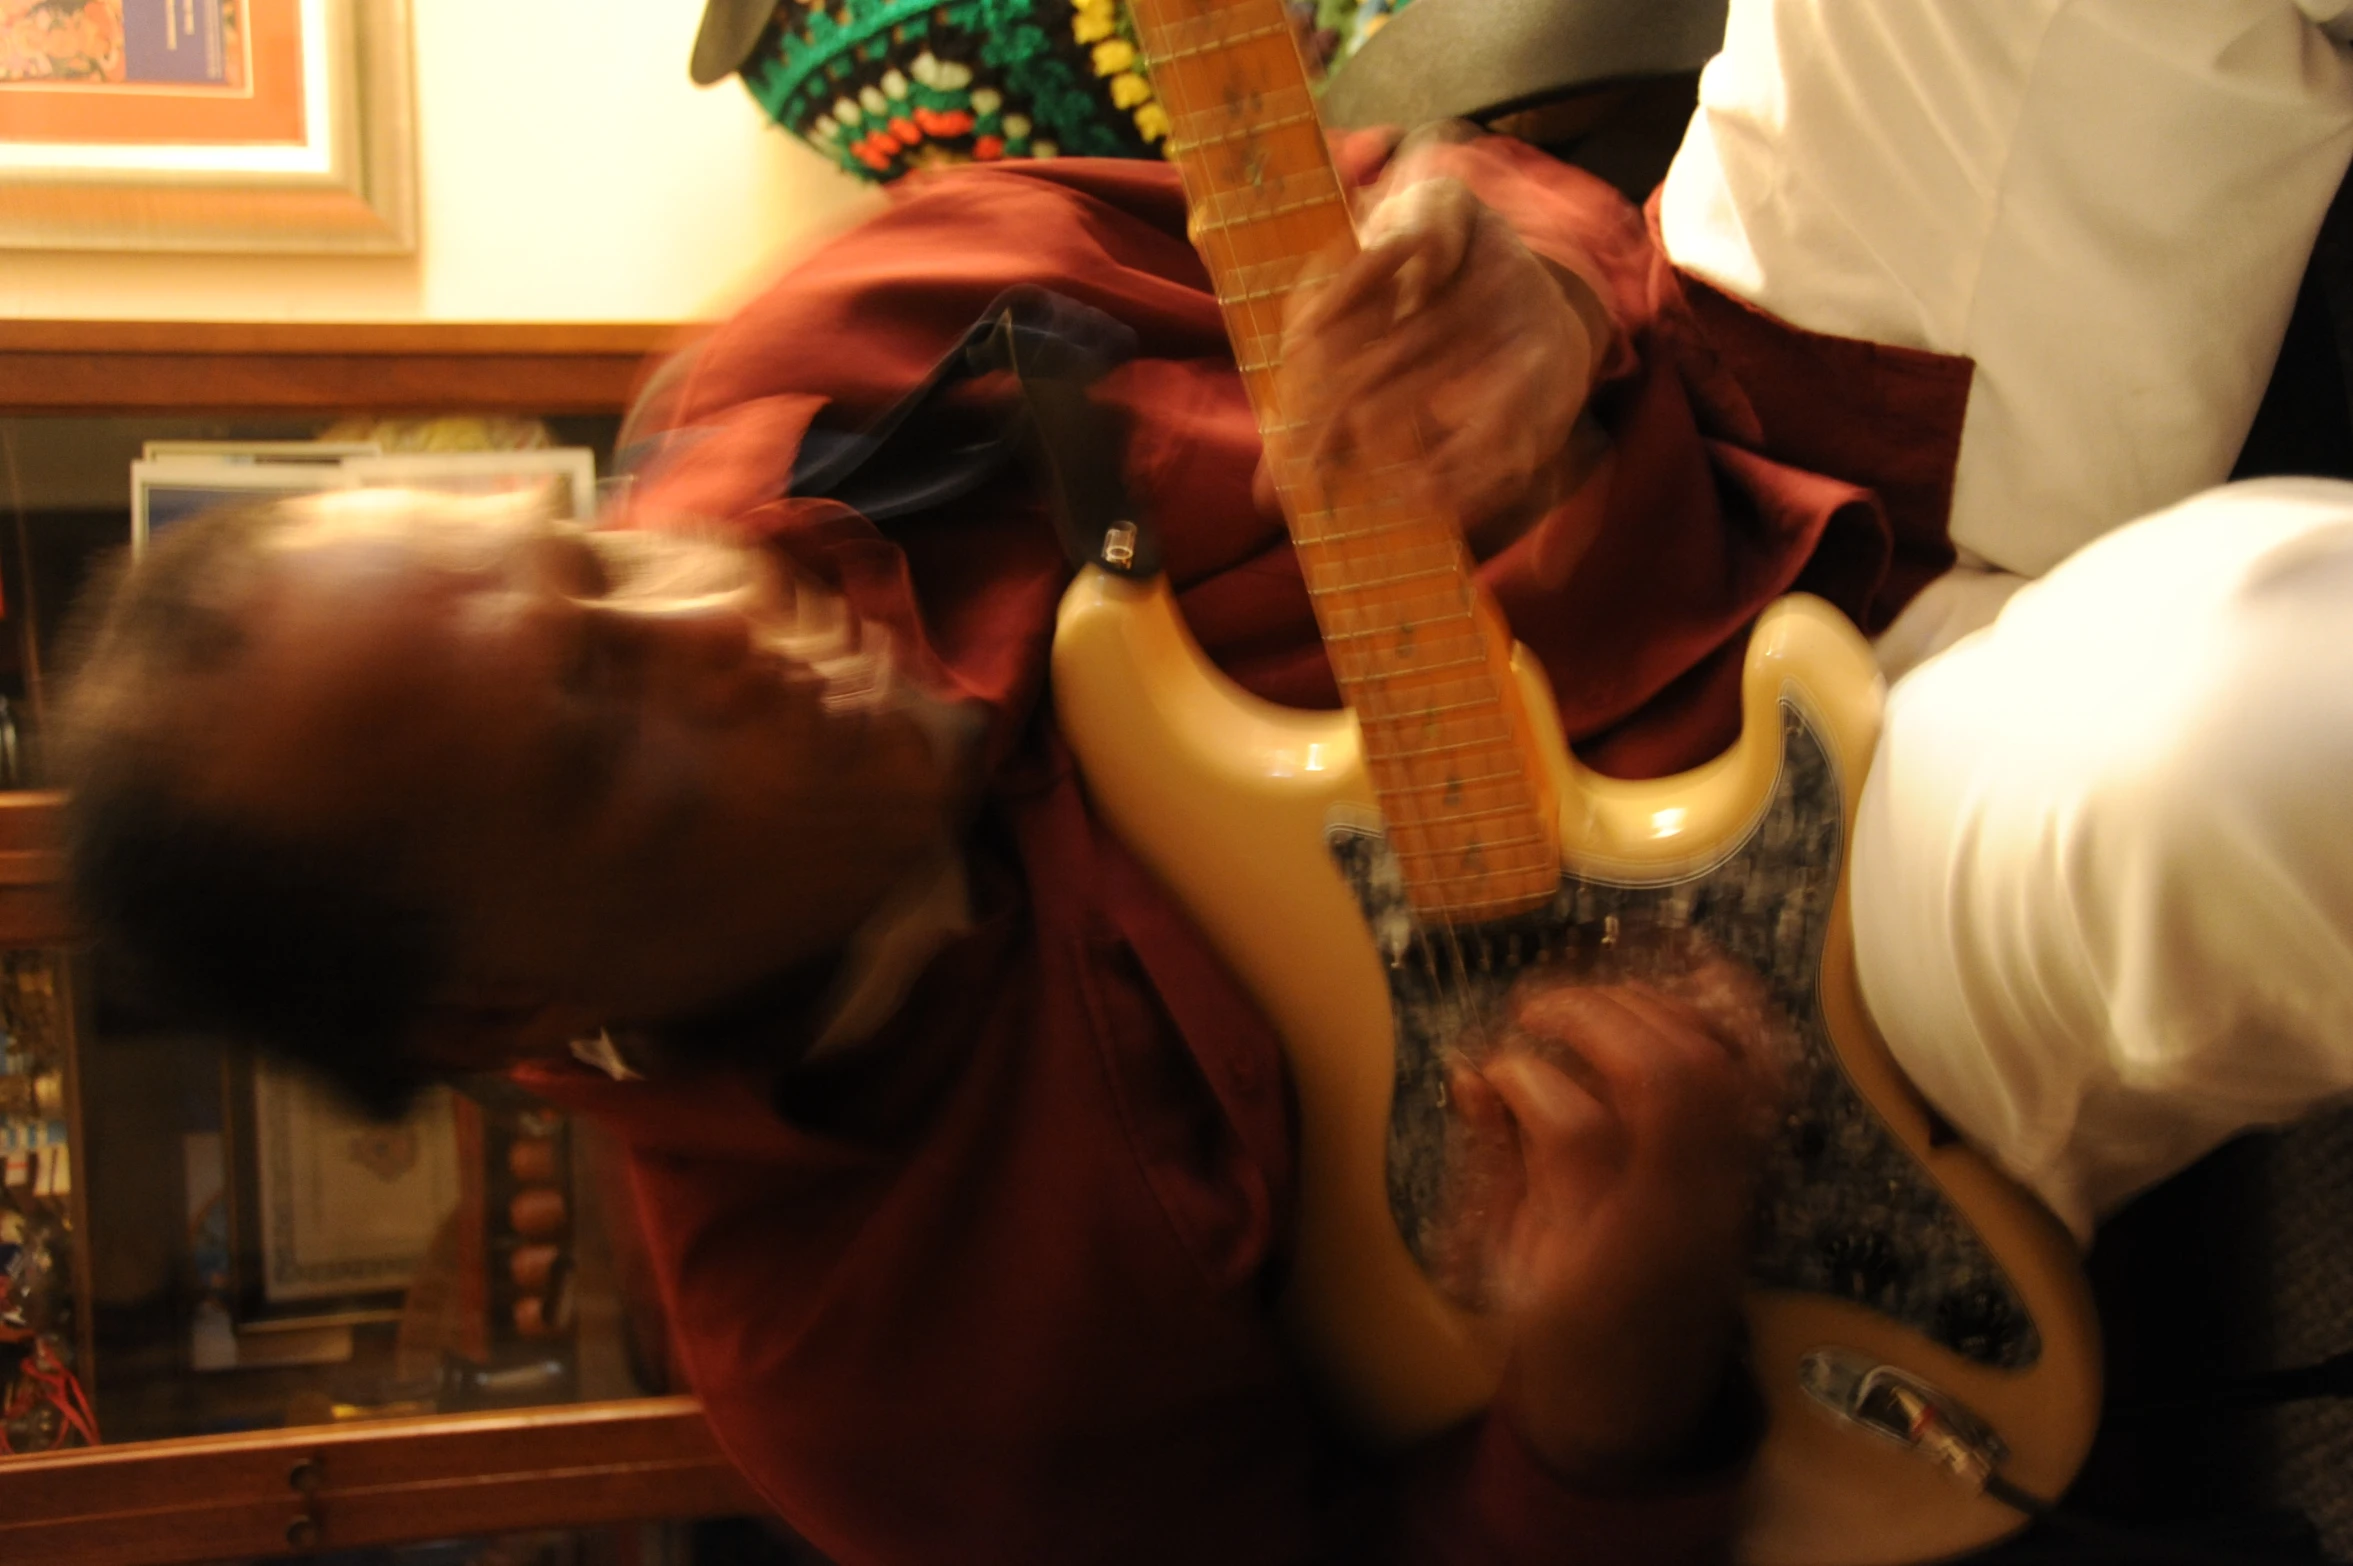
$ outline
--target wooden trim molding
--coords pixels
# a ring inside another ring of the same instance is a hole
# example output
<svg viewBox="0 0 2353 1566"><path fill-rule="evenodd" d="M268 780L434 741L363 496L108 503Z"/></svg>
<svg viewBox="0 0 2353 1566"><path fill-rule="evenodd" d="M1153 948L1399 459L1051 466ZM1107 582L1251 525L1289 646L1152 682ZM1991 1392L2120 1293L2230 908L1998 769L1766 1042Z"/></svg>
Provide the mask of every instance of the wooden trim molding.
<svg viewBox="0 0 2353 1566"><path fill-rule="evenodd" d="M0 321L0 414L440 413L617 414L627 409L647 360L690 339L698 328L666 323L293 323Z"/></svg>
<svg viewBox="0 0 2353 1566"><path fill-rule="evenodd" d="M101 1447L0 1461L0 1560L56 1566L166 1566L176 1562L243 1559L507 1531L763 1513L768 1509L721 1455L693 1398L674 1397L463 1416L440 1416Z"/></svg>
<svg viewBox="0 0 2353 1566"><path fill-rule="evenodd" d="M54 947L72 944L77 933L66 903L63 881L63 792L41 790L0 792L0 947Z"/></svg>

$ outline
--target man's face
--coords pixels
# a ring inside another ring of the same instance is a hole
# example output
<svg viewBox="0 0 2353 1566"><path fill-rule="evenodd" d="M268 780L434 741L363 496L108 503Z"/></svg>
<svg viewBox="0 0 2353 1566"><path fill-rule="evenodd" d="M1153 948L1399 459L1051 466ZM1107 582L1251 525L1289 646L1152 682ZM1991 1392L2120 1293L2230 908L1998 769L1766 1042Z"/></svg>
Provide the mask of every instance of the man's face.
<svg viewBox="0 0 2353 1566"><path fill-rule="evenodd" d="M838 650L839 636L810 635L808 620L829 607L744 550L555 525L520 507L362 491L316 498L301 519L274 535L241 616L253 640L234 677L190 716L203 738L187 772L199 801L294 828L383 830L401 845L408 888L457 911L464 978L500 998L569 1001L611 1022L658 1022L712 1006L839 941L943 831L943 776L927 742L903 712L842 701L799 654Z"/></svg>

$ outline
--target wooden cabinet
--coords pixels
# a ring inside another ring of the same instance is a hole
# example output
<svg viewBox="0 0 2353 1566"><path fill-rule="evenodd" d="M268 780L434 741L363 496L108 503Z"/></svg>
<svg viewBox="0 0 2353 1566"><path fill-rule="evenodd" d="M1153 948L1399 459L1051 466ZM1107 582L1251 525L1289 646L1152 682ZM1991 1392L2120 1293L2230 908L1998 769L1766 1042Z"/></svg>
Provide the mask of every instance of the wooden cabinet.
<svg viewBox="0 0 2353 1566"><path fill-rule="evenodd" d="M0 414L509 412L537 416L623 412L643 364L686 334L684 327L630 323L451 325L0 321Z"/></svg>
<svg viewBox="0 0 2353 1566"><path fill-rule="evenodd" d="M0 1560L56 1566L144 1566L265 1557L466 1535L755 1513L761 1506L719 1454L691 1397L647 1397L372 1419L347 1406L323 1422L0 1457ZM13 507L15 573L28 589L7 602L10 617L62 607L36 603L25 499L13 494L21 451L61 419L318 419L349 413L503 413L618 421L648 359L682 335L668 325L292 325L0 322L0 504ZM30 790L0 793L0 949L41 949L81 962L60 879L62 795ZM80 1249L107 1245L76 1195ZM614 1378L574 1376L560 1395L594 1395ZM101 1346L94 1373L110 1374Z"/></svg>
<svg viewBox="0 0 2353 1566"><path fill-rule="evenodd" d="M0 1460L0 1559L54 1566L164 1566L168 1563L235 1560L476 1534L758 1512L761 1505L718 1453L692 1398L664 1398L473 1416L441 1416L108 1446Z"/></svg>

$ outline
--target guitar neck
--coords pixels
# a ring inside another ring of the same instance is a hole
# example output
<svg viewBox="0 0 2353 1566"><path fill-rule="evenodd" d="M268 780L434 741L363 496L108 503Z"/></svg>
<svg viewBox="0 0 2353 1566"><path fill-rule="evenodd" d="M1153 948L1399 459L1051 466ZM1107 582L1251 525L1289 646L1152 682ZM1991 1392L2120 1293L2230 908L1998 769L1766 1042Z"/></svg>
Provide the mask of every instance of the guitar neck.
<svg viewBox="0 0 2353 1566"><path fill-rule="evenodd" d="M1295 290L1326 280L1355 250L1350 204L1332 163L1289 21L1279 0L1129 0L1156 91L1170 113L1169 152L1185 183L1194 240L1211 275L1341 692L1358 719L1368 767L1414 908L1427 919L1478 920L1523 911L1549 901L1559 885L1557 834L1549 777L1533 748L1509 665L1510 639L1477 585L1456 518L1419 503L1408 480L1419 453L1411 432L1400 431L1392 450L1350 453L1342 463L1309 461L1306 431L1284 402L1279 371L1285 306Z"/></svg>

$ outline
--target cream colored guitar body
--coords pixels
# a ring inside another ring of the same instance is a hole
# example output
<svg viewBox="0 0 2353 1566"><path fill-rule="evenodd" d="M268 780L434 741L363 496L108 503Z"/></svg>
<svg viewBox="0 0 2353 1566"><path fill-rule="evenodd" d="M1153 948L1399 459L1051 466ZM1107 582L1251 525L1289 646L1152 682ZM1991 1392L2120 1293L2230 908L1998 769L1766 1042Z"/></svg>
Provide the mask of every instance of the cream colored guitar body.
<svg viewBox="0 0 2353 1566"><path fill-rule="evenodd" d="M1384 1180L1396 1033L1384 961L1326 842L1333 820L1377 812L1353 716L1276 708L1241 691L1206 662L1163 588L1086 569L1062 603L1053 667L1058 713L1100 810L1196 918L1283 1035L1301 1106L1299 1250L1287 1310L1296 1338L1345 1414L1374 1441L1400 1444L1437 1431L1485 1405L1504 1358L1493 1321L1456 1309L1425 1280L1393 1221ZM1958 1144L1932 1145L1929 1120L1865 1018L1853 977L1843 864L1820 968L1819 1004L1845 1074L1994 1256L2039 1333L2040 1351L2024 1369L1990 1368L1847 1299L1760 1288L1750 1298L1751 1351L1771 1422L1751 1483L1741 1555L1758 1566L1862 1566L1948 1557L2013 1532L2024 1519L1920 1455L1830 1412L1800 1386L1800 1360L1825 1346L1851 1350L1929 1382L1990 1425L2008 1449L2001 1476L2027 1492L2054 1497L2073 1476L2091 1442L2099 1395L2097 1329L2071 1240L2042 1209ZM1656 885L1717 862L1752 829L1783 767L1782 703L1803 710L1825 742L1849 821L1876 736L1881 689L1866 646L1832 609L1798 597L1774 607L1757 625L1746 668L1743 740L1721 758L1679 777L1636 783L1605 779L1580 766L1562 743L1549 688L1524 652L1513 661L1537 745L1551 760L1564 870L1591 880Z"/></svg>

